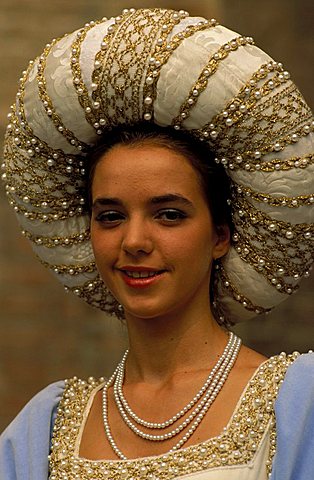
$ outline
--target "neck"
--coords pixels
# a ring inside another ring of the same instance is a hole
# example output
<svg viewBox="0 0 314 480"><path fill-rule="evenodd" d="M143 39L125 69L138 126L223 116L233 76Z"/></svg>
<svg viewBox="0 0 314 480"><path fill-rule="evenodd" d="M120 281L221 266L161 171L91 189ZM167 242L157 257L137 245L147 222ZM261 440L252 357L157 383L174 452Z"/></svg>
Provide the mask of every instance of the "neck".
<svg viewBox="0 0 314 480"><path fill-rule="evenodd" d="M213 365L223 350L227 342L227 334L214 320L209 309L191 315L187 311L155 318L143 319L127 315L127 320L130 346L126 369L128 381L135 381L156 382L167 381L177 373L207 369Z"/></svg>

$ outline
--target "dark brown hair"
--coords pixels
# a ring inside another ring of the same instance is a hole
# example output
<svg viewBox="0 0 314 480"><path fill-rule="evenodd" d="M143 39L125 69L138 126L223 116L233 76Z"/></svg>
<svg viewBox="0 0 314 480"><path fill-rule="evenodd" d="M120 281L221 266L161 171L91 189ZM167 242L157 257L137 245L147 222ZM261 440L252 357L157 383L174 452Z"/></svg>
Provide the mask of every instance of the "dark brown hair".
<svg viewBox="0 0 314 480"><path fill-rule="evenodd" d="M216 228L223 225L228 225L232 234L231 208L229 199L230 197L230 188L229 179L223 166L215 162L215 157L207 143L201 141L186 131L178 131L171 127L163 127L150 123L145 122L136 124L119 126L114 128L101 138L88 159L87 174L87 192L89 209L91 210L92 200L91 196L92 184L96 166L98 162L103 156L107 152L116 145L126 145L130 147L142 145L151 145L163 147L171 150L182 155L189 160L196 172L210 211L212 216L213 222Z"/></svg>

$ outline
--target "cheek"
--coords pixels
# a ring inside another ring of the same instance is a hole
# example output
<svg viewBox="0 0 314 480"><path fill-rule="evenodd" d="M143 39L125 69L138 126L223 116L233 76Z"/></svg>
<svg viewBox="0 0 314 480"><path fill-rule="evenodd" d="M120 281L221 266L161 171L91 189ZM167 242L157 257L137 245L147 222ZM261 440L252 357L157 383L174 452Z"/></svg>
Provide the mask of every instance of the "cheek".
<svg viewBox="0 0 314 480"><path fill-rule="evenodd" d="M212 254L212 231L195 226L188 231L184 231L179 235L165 240L164 245L163 252L167 257L176 259L181 264L188 269L199 263L207 268L207 266L211 264Z"/></svg>
<svg viewBox="0 0 314 480"><path fill-rule="evenodd" d="M114 251L115 243L112 238L113 236L109 234L105 234L102 230L96 227L91 226L91 243L97 265L99 267L101 267L103 263L108 263Z"/></svg>
<svg viewBox="0 0 314 480"><path fill-rule="evenodd" d="M100 246L100 238L96 228L93 225L93 223L91 219L90 230L90 238L92 247L95 257L99 254L98 253Z"/></svg>

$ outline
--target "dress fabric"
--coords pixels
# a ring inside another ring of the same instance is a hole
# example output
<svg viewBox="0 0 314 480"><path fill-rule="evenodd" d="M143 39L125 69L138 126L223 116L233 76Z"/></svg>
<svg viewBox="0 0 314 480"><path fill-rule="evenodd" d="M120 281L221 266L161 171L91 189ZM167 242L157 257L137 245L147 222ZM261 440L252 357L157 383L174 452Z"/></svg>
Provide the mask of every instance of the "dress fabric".
<svg viewBox="0 0 314 480"><path fill-rule="evenodd" d="M75 480L96 479L119 480L138 479L171 480L266 480L270 476L270 480L314 480L314 354L288 356L281 354L266 361L257 370L244 391L228 424L219 436L197 445L184 448L172 454L125 461L92 461L78 457L79 443L86 418L95 393L102 387L103 382L95 380L83 381L75 379L54 383L35 396L25 407L0 437L0 480ZM49 475L49 453L51 470Z"/></svg>

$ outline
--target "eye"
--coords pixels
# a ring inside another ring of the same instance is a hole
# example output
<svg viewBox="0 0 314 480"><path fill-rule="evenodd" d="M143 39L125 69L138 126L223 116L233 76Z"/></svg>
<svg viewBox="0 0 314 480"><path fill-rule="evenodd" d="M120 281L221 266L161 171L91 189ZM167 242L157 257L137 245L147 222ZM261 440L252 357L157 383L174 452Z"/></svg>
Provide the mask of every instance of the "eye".
<svg viewBox="0 0 314 480"><path fill-rule="evenodd" d="M124 216L121 212L115 211L109 210L111 211L103 211L95 215L95 221L107 227L113 227L119 224L124 220Z"/></svg>
<svg viewBox="0 0 314 480"><path fill-rule="evenodd" d="M176 209L163 209L158 212L155 217L156 218L163 221L165 223L172 223L170 224L178 223L183 220L187 217L186 213L180 210Z"/></svg>

